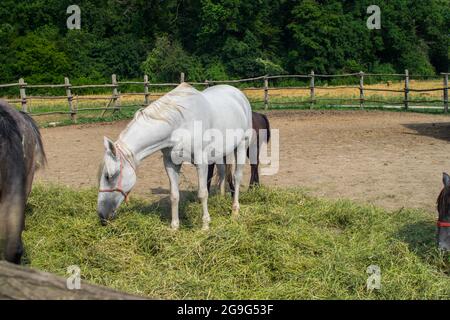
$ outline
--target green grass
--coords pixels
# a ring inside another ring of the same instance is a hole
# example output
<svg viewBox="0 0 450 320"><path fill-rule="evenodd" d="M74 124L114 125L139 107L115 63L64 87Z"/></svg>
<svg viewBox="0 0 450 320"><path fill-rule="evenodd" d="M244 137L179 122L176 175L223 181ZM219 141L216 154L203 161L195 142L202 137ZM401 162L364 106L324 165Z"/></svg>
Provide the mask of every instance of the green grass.
<svg viewBox="0 0 450 320"><path fill-rule="evenodd" d="M65 276L68 265L79 265L82 271L82 278L90 282L156 298L210 299L214 298L235 299L450 299L450 259L435 248L434 217L428 213L415 210L388 212L375 207L358 205L349 201L329 201L311 197L298 189L271 189L261 188L243 193L241 199L241 217L236 221L230 217L230 197L211 196L209 206L212 219L210 232L201 231L200 205L195 201L194 193L187 192L182 201L182 228L177 232L170 231L167 202L136 198L121 208L117 219L105 227L100 226L96 213L96 193L94 189L77 191L57 186L38 185L33 190L27 211L27 224L24 236L27 263L33 267ZM366 289L367 269L368 265L379 265L382 273L382 288L371 292Z"/></svg>
<svg viewBox="0 0 450 320"><path fill-rule="evenodd" d="M135 113L140 107L135 108L129 108L118 111L113 113L109 111L103 116L101 115L101 111L92 111L88 113L78 114L76 124L102 123L107 122L111 122L129 119L132 119ZM37 122L40 127L52 127L51 123L56 123L56 126L68 126L74 124L71 119L66 117L53 121L46 120L42 121L37 116L36 118Z"/></svg>

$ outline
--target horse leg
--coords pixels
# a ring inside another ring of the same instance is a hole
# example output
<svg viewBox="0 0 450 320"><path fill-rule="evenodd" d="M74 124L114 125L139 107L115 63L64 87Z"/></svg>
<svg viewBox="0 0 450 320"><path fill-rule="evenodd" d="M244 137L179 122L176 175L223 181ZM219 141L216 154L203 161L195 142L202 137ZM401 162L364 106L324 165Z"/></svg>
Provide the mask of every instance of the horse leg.
<svg viewBox="0 0 450 320"><path fill-rule="evenodd" d="M235 162L236 152L235 154L235 151L229 155L225 157L225 161L224 162L226 163L225 168L225 176L228 183L232 198L234 198L234 188L235 190L233 178L234 180L233 166Z"/></svg>
<svg viewBox="0 0 450 320"><path fill-rule="evenodd" d="M243 174L243 169L245 164L246 154L246 142L244 139L238 146L236 152L236 165L234 175L234 190L232 210L232 216L237 217L239 214L240 205L239 204L239 192Z"/></svg>
<svg viewBox="0 0 450 320"><path fill-rule="evenodd" d="M218 172L219 184L220 194L225 197L225 165L223 164L211 164L209 165L208 166L208 172L207 185L208 193L212 192L211 191L211 184L214 173L214 166L218 165L217 166Z"/></svg>
<svg viewBox="0 0 450 320"><path fill-rule="evenodd" d="M249 187L252 188L258 185L259 185L259 179L258 168L259 164L251 164L251 177Z"/></svg>
<svg viewBox="0 0 450 320"><path fill-rule="evenodd" d="M179 191L179 174L181 167L181 163L180 165L174 164L172 160L169 152L163 152L163 157L165 169L170 181L170 190L171 212L172 216L171 227L174 231L179 229L179 198L180 200Z"/></svg>
<svg viewBox="0 0 450 320"><path fill-rule="evenodd" d="M208 171L207 184L208 194L210 191L211 183L214 173L214 168L215 164L209 164L208 167Z"/></svg>
<svg viewBox="0 0 450 320"><path fill-rule="evenodd" d="M219 179L219 187L221 196L225 196L225 177L226 169L225 164L217 164L218 173Z"/></svg>
<svg viewBox="0 0 450 320"><path fill-rule="evenodd" d="M254 128L253 129L253 136L250 142L250 144L247 150L247 157L249 158L251 167L251 175L250 179L249 188L251 188L259 184L258 170L259 162L260 144L259 133L256 129L255 127L255 123L253 123Z"/></svg>
<svg viewBox="0 0 450 320"><path fill-rule="evenodd" d="M257 149L256 160L256 164L251 163L251 176L250 183L249 187L251 188L259 185L259 165L260 161L259 157L261 144L260 145L259 135L257 139L257 143L256 147Z"/></svg>
<svg viewBox="0 0 450 320"><path fill-rule="evenodd" d="M205 230L209 230L210 217L207 204L208 200L207 178L208 166L207 164L197 164L198 182L199 186L198 193L198 197L202 205L202 210L203 214L202 218L203 222L203 226L202 229Z"/></svg>

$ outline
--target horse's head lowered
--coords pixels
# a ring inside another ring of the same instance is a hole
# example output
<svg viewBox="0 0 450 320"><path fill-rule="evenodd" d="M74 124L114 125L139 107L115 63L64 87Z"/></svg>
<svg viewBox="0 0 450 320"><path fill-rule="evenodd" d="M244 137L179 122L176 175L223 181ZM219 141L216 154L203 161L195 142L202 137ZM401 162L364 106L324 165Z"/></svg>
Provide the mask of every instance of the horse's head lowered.
<svg viewBox="0 0 450 320"><path fill-rule="evenodd" d="M97 210L102 224L105 225L108 220L115 217L117 209L124 200L126 201L129 194L136 182L135 162L131 153L124 145L119 142L115 143L105 137L104 140L105 152L103 166L100 172L98 200L98 205Z"/></svg>
<svg viewBox="0 0 450 320"><path fill-rule="evenodd" d="M444 187L438 197L437 202L437 206L439 215L437 223L437 239L439 248L445 250L450 251L450 177L447 173L443 173L443 181Z"/></svg>

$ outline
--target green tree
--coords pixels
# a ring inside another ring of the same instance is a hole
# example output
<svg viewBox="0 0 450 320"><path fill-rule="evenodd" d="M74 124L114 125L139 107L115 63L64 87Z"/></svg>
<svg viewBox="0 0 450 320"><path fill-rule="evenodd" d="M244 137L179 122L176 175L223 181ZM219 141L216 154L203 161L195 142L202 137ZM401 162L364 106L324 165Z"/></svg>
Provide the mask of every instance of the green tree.
<svg viewBox="0 0 450 320"><path fill-rule="evenodd" d="M45 28L32 32L24 36L16 38L12 43L12 48L15 53L14 63L12 67L13 73L18 77L24 77L28 82L37 83L61 83L65 75L67 75L70 69L70 63L65 52L61 51L57 43L57 34L55 29L51 28Z"/></svg>
<svg viewBox="0 0 450 320"><path fill-rule="evenodd" d="M143 69L156 81L178 81L179 72L185 72L189 80L217 79L247 77L271 73L308 73L312 70L323 73L387 70L402 72L406 67L413 74L426 74L448 71L450 44L450 0L415 1L411 0L253 0L79 0L82 30L66 30L66 8L73 3L69 0L3 0L0 9L0 82L9 82L21 76L41 81L61 80L62 76L69 75L72 79L109 81L111 73L116 73L121 79L141 77ZM382 30L367 30L367 7L373 4L380 6L382 13Z"/></svg>
<svg viewBox="0 0 450 320"><path fill-rule="evenodd" d="M162 36L157 39L154 49L148 54L147 58L142 65L142 70L149 75L150 79L157 82L163 81L175 82L179 81L181 72L185 72L186 76L186 80L193 81L202 81L204 78L203 68L198 58L189 55L182 47L179 41L171 41L168 36Z"/></svg>

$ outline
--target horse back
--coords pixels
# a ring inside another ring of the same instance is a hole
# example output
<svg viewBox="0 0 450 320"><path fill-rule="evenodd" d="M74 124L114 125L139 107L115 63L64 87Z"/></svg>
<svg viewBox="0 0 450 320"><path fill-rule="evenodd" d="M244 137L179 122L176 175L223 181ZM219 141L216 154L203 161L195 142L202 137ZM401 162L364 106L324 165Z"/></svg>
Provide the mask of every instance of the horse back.
<svg viewBox="0 0 450 320"><path fill-rule="evenodd" d="M208 101L212 119L216 122L212 128L237 129L237 128L246 130L252 128L252 115L251 106L245 95L237 88L227 85L217 85L204 90L202 93L205 98Z"/></svg>

